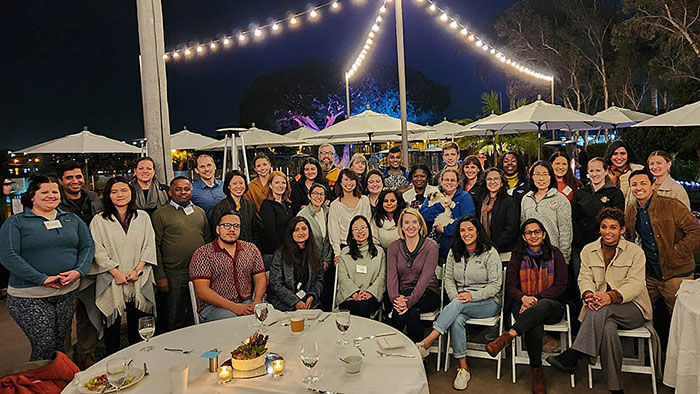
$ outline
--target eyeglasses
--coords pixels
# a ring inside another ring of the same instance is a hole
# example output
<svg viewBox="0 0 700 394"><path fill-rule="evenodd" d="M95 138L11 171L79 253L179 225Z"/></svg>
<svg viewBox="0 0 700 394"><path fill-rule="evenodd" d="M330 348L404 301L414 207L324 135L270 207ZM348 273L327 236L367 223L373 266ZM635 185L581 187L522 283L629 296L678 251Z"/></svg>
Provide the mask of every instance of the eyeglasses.
<svg viewBox="0 0 700 394"><path fill-rule="evenodd" d="M366 230L369 228L366 226L359 226L361 227L356 227L352 228L352 232L354 233L367 231Z"/></svg>
<svg viewBox="0 0 700 394"><path fill-rule="evenodd" d="M533 178L537 177L538 178L548 178L550 177L549 173L533 173Z"/></svg>
<svg viewBox="0 0 700 394"><path fill-rule="evenodd" d="M313 192L309 194L312 196L325 196L325 193L321 192Z"/></svg>
<svg viewBox="0 0 700 394"><path fill-rule="evenodd" d="M238 230L240 229L241 225L236 223L221 223L217 226L220 226L227 230L233 229Z"/></svg>
<svg viewBox="0 0 700 394"><path fill-rule="evenodd" d="M318 156L323 155L333 155L333 152L319 152L318 154L320 155Z"/></svg>
<svg viewBox="0 0 700 394"><path fill-rule="evenodd" d="M499 178L486 178L486 182L489 183L494 183L499 182L502 180Z"/></svg>
<svg viewBox="0 0 700 394"><path fill-rule="evenodd" d="M523 233L526 237L535 236L539 236L542 234L542 230L538 229L534 230L528 231L524 231Z"/></svg>

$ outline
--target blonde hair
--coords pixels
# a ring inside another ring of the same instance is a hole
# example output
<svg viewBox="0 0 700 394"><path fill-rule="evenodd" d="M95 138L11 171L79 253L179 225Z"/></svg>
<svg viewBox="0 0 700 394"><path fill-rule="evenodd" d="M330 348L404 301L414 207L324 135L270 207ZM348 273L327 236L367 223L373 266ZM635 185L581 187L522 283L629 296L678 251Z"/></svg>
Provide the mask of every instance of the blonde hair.
<svg viewBox="0 0 700 394"><path fill-rule="evenodd" d="M275 177L281 177L285 180L286 186L285 191L281 199L285 202L290 202L289 198L291 193L289 180L287 176L283 173L279 171L272 171L270 175L267 185L267 190L265 194L267 200L274 200L274 195L271 188L271 184Z"/></svg>
<svg viewBox="0 0 700 394"><path fill-rule="evenodd" d="M439 176L439 184L442 184L442 179L445 173L450 172L454 173L456 175L458 183L460 179L460 174L458 169L454 167L446 167L442 169Z"/></svg>
<svg viewBox="0 0 700 394"><path fill-rule="evenodd" d="M428 232L426 223L424 219L418 210L414 208L405 208L399 216L397 223L397 228L398 234L400 239L406 239L402 227L403 219L406 214L410 214L415 216L418 220L420 224L419 233L420 236L427 236Z"/></svg>

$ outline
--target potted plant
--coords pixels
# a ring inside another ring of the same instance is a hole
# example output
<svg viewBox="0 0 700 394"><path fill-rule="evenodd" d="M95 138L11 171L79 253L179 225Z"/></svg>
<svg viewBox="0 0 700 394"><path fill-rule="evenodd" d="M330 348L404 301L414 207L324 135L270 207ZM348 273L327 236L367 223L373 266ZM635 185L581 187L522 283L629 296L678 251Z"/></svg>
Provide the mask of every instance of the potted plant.
<svg viewBox="0 0 700 394"><path fill-rule="evenodd" d="M268 351L266 345L268 340L268 336L260 334L256 332L241 345L239 346L231 352L231 364L234 369L244 371L254 370L264 365L265 363L265 357Z"/></svg>

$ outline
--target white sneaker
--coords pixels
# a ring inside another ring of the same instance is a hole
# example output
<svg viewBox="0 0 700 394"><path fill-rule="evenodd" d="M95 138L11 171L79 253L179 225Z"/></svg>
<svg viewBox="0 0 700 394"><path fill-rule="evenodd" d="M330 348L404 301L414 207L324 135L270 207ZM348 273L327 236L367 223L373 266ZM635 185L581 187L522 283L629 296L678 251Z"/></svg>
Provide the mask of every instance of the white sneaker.
<svg viewBox="0 0 700 394"><path fill-rule="evenodd" d="M453 386L456 390L464 390L466 389L471 376L470 372L469 371L464 369L458 368L457 373L457 375L454 381Z"/></svg>
<svg viewBox="0 0 700 394"><path fill-rule="evenodd" d="M429 350L425 349L425 348L422 342L417 342L416 345L420 354L421 358L426 358L429 354Z"/></svg>

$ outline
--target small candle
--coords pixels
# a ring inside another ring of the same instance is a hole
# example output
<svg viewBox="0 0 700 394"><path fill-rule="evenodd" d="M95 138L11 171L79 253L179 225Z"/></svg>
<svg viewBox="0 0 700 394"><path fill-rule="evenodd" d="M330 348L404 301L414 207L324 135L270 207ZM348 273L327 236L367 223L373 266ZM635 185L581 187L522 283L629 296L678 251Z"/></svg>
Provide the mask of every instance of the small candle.
<svg viewBox="0 0 700 394"><path fill-rule="evenodd" d="M284 360L280 359L279 359L272 361L273 377L278 377L283 375L284 373Z"/></svg>
<svg viewBox="0 0 700 394"><path fill-rule="evenodd" d="M226 366L221 366L218 371L218 382L221 383L225 383L231 380L232 366L228 366L224 365Z"/></svg>

